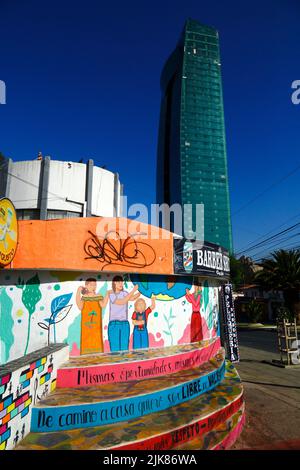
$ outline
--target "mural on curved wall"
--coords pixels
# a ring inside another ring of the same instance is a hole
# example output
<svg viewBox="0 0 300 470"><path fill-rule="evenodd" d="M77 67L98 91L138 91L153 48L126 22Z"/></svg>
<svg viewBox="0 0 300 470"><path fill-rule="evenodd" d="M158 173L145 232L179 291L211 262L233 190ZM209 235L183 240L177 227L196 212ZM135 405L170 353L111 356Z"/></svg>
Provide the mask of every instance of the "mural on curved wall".
<svg viewBox="0 0 300 470"><path fill-rule="evenodd" d="M12 449L30 432L32 410L33 406L43 399L56 388L57 376L57 370L59 365L67 361L68 357L68 346L59 349L46 352L45 349L37 356L24 359L19 359L13 368L0 368L0 450Z"/></svg>
<svg viewBox="0 0 300 470"><path fill-rule="evenodd" d="M0 365L53 343L69 343L70 355L75 355L148 348L165 347L207 339L219 335L218 317L219 313L218 295L219 289L217 281L189 276L121 275L102 273L97 274L93 273L34 271L2 271L0 275L0 315L1 325L6 327L0 329Z"/></svg>

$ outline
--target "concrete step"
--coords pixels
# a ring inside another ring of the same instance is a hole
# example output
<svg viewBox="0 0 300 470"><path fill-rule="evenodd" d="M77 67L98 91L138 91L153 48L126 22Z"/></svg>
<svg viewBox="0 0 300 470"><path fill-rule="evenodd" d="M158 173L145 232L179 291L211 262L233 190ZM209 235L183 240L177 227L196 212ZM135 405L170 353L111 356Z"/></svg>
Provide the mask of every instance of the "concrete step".
<svg viewBox="0 0 300 470"><path fill-rule="evenodd" d="M35 432L45 432L98 426L140 417L152 413L160 412L171 407L192 399L214 388L222 381L225 370L225 356L224 349L220 348L218 352L208 361L197 367L177 372L169 375L142 380L138 380L104 385L99 387L62 388L56 390L32 408L31 430Z"/></svg>
<svg viewBox="0 0 300 470"><path fill-rule="evenodd" d="M193 439L186 443L176 446L177 450L225 450L230 448L235 442L241 433L242 431L245 420L245 408L244 404L240 409L226 420L208 432Z"/></svg>
<svg viewBox="0 0 300 470"><path fill-rule="evenodd" d="M173 346L171 347L146 350L133 351L121 353L110 353L73 357L59 368L57 376L57 388L63 388L67 387L72 388L90 386L100 386L112 383L148 379L148 378L164 376L175 373L181 370L186 370L203 364L211 359L221 347L219 338L213 339L191 344Z"/></svg>
<svg viewBox="0 0 300 470"><path fill-rule="evenodd" d="M101 426L87 427L80 429L67 429L57 432L47 432L31 433L17 446L16 450L86 450L109 449L153 450L178 448L182 445L184 449L198 437L202 448L218 445L221 441L212 440L212 432L217 429L216 436L227 437L232 429L227 422L232 418L233 421L243 413L243 388L236 370L229 361L226 365L225 378L216 388L182 403L178 403L173 406L158 413L152 413L136 418ZM219 428L224 430L218 434Z"/></svg>

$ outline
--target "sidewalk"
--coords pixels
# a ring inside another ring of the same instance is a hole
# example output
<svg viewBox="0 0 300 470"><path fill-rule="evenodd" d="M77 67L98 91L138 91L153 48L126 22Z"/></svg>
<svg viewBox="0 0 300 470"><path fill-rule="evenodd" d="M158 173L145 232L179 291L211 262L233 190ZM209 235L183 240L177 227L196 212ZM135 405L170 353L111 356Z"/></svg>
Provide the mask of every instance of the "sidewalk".
<svg viewBox="0 0 300 470"><path fill-rule="evenodd" d="M276 325L269 324L253 323L237 323L237 326L238 330L243 331L250 331L248 330L254 331L258 331L262 330L269 331L276 331L277 329ZM300 325L297 325L297 331L300 337Z"/></svg>
<svg viewBox="0 0 300 470"><path fill-rule="evenodd" d="M273 449L295 449L300 450L300 369L283 369L261 362L265 360L279 359L279 355L276 351L276 332L262 331L239 331L241 362L236 366L244 384L246 408L246 425L239 439L232 448L233 450L260 449L268 450Z"/></svg>

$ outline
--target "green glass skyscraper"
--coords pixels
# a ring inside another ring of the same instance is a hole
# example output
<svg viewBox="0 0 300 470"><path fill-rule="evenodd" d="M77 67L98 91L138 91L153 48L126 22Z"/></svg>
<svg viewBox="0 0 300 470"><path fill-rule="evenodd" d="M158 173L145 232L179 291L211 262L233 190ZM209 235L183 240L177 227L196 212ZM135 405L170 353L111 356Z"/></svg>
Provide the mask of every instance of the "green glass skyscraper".
<svg viewBox="0 0 300 470"><path fill-rule="evenodd" d="M218 33L214 28L203 25L196 21L190 19L186 22L183 32L176 48L167 61L162 71L161 80L162 95L159 131L157 169L157 203L178 204L192 204L195 216L195 204L204 204L204 240L223 246L232 252L232 239L225 135L220 58Z"/></svg>

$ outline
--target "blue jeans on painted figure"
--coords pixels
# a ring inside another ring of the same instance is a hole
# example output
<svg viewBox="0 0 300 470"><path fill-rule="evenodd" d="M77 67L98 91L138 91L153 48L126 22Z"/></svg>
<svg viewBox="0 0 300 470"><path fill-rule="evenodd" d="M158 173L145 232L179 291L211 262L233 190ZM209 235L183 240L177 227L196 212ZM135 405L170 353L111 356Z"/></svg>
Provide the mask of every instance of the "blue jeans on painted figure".
<svg viewBox="0 0 300 470"><path fill-rule="evenodd" d="M133 349L137 349L148 348L149 346L149 340L147 327L139 330L138 326L134 326L133 337Z"/></svg>
<svg viewBox="0 0 300 470"><path fill-rule="evenodd" d="M108 325L108 336L110 347L111 352L120 351L129 350L129 346L130 326L128 321L110 321Z"/></svg>

